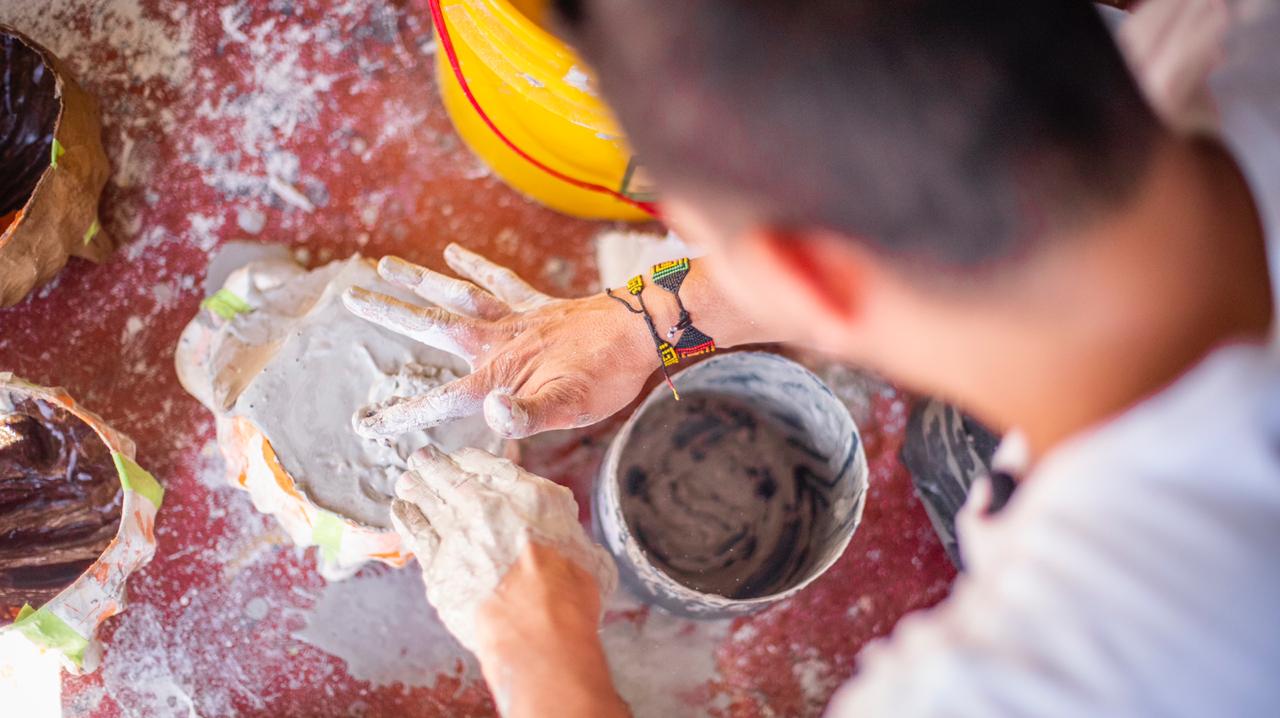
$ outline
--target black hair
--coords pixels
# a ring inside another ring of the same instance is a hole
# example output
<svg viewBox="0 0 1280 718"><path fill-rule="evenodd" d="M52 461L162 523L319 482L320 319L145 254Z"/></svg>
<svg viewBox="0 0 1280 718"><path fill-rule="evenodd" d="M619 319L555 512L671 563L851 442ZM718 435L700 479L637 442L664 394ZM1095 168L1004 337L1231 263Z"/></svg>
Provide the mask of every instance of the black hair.
<svg viewBox="0 0 1280 718"><path fill-rule="evenodd" d="M1086 0L553 0L561 31L596 70L602 89L642 160L663 187L721 195L753 209L757 219L783 229L822 228L855 238L886 255L927 259L950 265L971 265L1023 252L1033 241L1120 206L1141 182L1160 129L1096 9Z"/></svg>

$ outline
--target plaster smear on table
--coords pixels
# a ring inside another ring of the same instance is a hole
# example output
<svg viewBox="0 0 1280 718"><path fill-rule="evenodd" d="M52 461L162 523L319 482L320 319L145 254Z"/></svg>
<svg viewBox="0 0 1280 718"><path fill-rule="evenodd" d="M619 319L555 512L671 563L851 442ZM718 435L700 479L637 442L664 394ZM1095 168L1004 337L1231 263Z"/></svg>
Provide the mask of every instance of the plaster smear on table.
<svg viewBox="0 0 1280 718"><path fill-rule="evenodd" d="M441 675L457 675L465 681L479 679L479 669L474 657L456 642L442 624L426 599L420 572L413 570L392 570L376 567L367 570L348 580L330 583L322 590L313 606L301 612L306 626L293 633L294 637L343 660L351 677L380 685L433 686Z"/></svg>
<svg viewBox="0 0 1280 718"><path fill-rule="evenodd" d="M647 609L636 618L632 615L642 605L620 590L609 602L608 612L601 635L615 685L636 718L691 718L708 714L701 706L715 691L713 684L719 677L715 653L728 635L733 619L694 621L680 618L655 609Z"/></svg>
<svg viewBox="0 0 1280 718"><path fill-rule="evenodd" d="M697 258L701 254L692 249L675 232L669 232L665 235L644 232L608 230L595 237L597 263L602 287L621 287L634 275L647 273L654 264L684 257Z"/></svg>

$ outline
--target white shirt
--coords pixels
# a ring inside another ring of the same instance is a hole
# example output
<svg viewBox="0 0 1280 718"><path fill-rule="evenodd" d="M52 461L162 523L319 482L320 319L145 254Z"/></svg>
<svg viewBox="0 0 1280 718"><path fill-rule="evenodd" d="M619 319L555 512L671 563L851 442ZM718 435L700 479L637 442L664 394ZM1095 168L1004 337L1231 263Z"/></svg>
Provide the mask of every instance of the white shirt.
<svg viewBox="0 0 1280 718"><path fill-rule="evenodd" d="M1222 348L1159 394L1105 424L1072 439L1045 456L1002 511L990 517L973 508L986 505L986 492L976 488L957 527L967 567L943 605L902 620L892 637L863 651L859 675L842 689L827 712L833 718L870 718L882 716L1189 716L1280 716L1280 352L1274 345ZM1121 42L1154 107L1179 130L1215 132L1232 152L1250 185L1267 235L1275 296L1280 297L1280 94L1280 0L1149 0L1120 29Z"/></svg>

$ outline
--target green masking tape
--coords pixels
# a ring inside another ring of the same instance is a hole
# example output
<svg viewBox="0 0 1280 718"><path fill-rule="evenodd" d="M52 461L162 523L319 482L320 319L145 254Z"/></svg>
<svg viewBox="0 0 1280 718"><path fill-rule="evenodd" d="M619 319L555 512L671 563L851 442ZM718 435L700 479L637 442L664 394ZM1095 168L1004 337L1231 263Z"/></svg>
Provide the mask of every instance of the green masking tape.
<svg viewBox="0 0 1280 718"><path fill-rule="evenodd" d="M55 136L52 142L51 151L51 166L56 169L58 166L58 161L65 153L65 149Z"/></svg>
<svg viewBox="0 0 1280 718"><path fill-rule="evenodd" d="M234 319L238 315L251 312L253 308L243 299L226 289L222 289L204 300L201 304L201 308L209 310L220 317L226 320Z"/></svg>
<svg viewBox="0 0 1280 718"><path fill-rule="evenodd" d="M100 230L100 226L99 222L96 218L83 235L83 242L87 247Z"/></svg>
<svg viewBox="0 0 1280 718"><path fill-rule="evenodd" d="M340 550L345 524L342 520L332 513L321 511L313 527L312 538L312 543L320 547L322 558L329 563L336 562Z"/></svg>
<svg viewBox="0 0 1280 718"><path fill-rule="evenodd" d="M152 475L129 458L119 452L113 452L112 454L122 485L125 490L136 492L146 498L158 509L162 504L164 489Z"/></svg>
<svg viewBox="0 0 1280 718"><path fill-rule="evenodd" d="M45 608L34 609L26 603L20 611L14 624L15 629L21 632L25 637L36 645L62 653L77 666L82 664L84 653L88 645L88 640L73 629L62 619Z"/></svg>

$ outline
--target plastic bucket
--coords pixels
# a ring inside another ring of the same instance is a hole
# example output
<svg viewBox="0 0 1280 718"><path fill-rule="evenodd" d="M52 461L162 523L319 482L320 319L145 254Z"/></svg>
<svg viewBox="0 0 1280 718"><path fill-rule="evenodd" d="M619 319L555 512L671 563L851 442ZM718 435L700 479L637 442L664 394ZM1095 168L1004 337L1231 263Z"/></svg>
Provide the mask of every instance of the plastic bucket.
<svg viewBox="0 0 1280 718"><path fill-rule="evenodd" d="M596 534L617 561L622 582L641 599L677 614L695 618L717 618L750 613L792 596L825 572L844 552L860 520L865 500L868 469L858 431L844 404L812 372L782 357L760 351L717 355L674 376L686 417L674 420L675 401L665 384L655 388L622 428L609 447L592 499ZM762 500L797 508L789 514L756 509L752 492ZM728 478L713 492L696 478L712 472ZM684 478L667 485L645 473L651 468ZM673 509L658 495L693 497ZM714 398L720 408L695 409L700 396ZM676 527L670 536L651 536L655 526ZM662 515L658 523L645 523L645 515ZM786 458L766 467L769 455ZM723 439L736 431L748 431L735 439ZM760 492L765 475L772 486ZM668 458L686 451L690 458Z"/></svg>
<svg viewBox="0 0 1280 718"><path fill-rule="evenodd" d="M440 0L441 11L466 81L481 108L512 142L540 162L575 179L612 189L636 200L647 201L649 188L643 187L631 153L608 108L596 94L585 64L561 41L525 14L537 14L546 0L521 0L518 7L507 0ZM550 208L583 218L642 220L650 215L606 194L590 191L555 178L515 153L485 123L466 98L450 64L443 47L437 53L436 73L445 108L463 141L510 186Z"/></svg>

